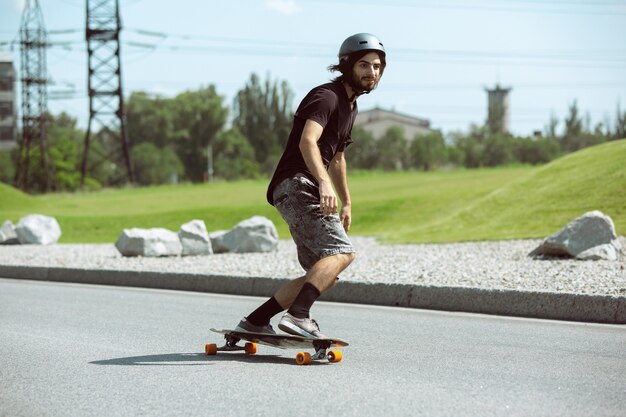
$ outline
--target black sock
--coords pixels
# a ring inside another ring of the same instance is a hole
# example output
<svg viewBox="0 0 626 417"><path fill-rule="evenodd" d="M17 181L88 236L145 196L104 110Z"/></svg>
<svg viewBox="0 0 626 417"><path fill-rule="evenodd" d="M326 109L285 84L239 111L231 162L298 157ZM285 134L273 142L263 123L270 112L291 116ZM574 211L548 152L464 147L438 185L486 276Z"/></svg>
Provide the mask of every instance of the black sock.
<svg viewBox="0 0 626 417"><path fill-rule="evenodd" d="M309 312L312 305L315 301L320 295L320 291L316 287L309 283L305 283L302 288L288 312L292 315L298 318L305 318L309 317Z"/></svg>
<svg viewBox="0 0 626 417"><path fill-rule="evenodd" d="M273 316L284 310L284 309L277 301L274 297L272 297L259 307L248 316L246 317L247 321L254 325L259 326L267 325L270 321Z"/></svg>

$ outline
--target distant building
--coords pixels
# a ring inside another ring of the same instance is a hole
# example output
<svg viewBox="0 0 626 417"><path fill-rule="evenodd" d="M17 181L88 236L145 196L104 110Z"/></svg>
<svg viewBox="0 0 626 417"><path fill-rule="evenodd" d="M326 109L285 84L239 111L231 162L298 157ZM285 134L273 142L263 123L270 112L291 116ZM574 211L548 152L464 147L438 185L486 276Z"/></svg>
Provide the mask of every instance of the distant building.
<svg viewBox="0 0 626 417"><path fill-rule="evenodd" d="M17 120L15 101L16 101L15 80L16 75L12 58L9 56L0 52L0 150L6 150L14 148L17 144L17 139L16 118Z"/></svg>
<svg viewBox="0 0 626 417"><path fill-rule="evenodd" d="M509 93L513 88L502 88L498 83L494 89L485 89L488 95L488 109L487 124L491 133L510 133L509 99Z"/></svg>
<svg viewBox="0 0 626 417"><path fill-rule="evenodd" d="M371 133L374 138L379 139L383 136L390 127L395 126L401 127L404 131L406 140L412 140L417 135L423 135L428 134L434 131L430 126L429 120L382 109L378 108L373 108L375 109L359 112L355 121L354 127L359 127Z"/></svg>

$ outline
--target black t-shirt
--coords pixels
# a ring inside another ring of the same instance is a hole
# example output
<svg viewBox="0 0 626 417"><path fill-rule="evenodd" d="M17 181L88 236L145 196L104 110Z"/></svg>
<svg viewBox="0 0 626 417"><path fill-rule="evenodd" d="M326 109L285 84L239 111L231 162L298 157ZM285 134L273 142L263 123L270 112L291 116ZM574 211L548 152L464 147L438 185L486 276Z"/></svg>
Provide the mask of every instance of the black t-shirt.
<svg viewBox="0 0 626 417"><path fill-rule="evenodd" d="M354 121L358 111L356 104L352 108L344 86L339 82L331 82L312 89L301 102L294 116L293 126L286 147L278 164L268 188L267 197L268 202L273 205L273 189L285 179L299 175L303 175L310 179L316 184L318 183L307 167L299 147L300 141L305 123L310 119L318 123L324 128L318 143L323 162L327 170L337 152L343 152L352 142L351 133Z"/></svg>

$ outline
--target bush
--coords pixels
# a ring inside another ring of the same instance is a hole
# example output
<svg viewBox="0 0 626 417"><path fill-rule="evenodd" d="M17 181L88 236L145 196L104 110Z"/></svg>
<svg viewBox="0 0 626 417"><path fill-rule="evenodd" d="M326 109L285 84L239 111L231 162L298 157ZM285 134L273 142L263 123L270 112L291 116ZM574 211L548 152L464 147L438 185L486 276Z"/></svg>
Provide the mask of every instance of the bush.
<svg viewBox="0 0 626 417"><path fill-rule="evenodd" d="M516 145L514 152L515 158L518 162L532 164L534 165L547 163L558 157L560 153L560 146L557 140L553 138L541 138L537 139L525 138L517 138Z"/></svg>

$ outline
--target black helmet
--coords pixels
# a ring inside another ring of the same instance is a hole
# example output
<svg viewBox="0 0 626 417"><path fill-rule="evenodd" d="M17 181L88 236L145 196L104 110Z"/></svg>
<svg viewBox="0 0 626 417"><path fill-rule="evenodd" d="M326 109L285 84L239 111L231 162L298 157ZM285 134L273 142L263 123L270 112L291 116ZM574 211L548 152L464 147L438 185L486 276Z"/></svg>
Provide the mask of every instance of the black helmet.
<svg viewBox="0 0 626 417"><path fill-rule="evenodd" d="M375 51L380 53L383 60L385 60L386 54L383 44L376 36L368 33L359 33L346 38L340 47L338 55L340 63L349 59L350 55L356 52L367 51Z"/></svg>

